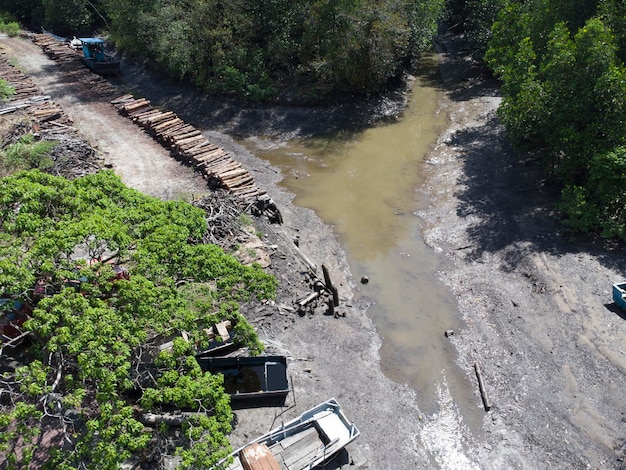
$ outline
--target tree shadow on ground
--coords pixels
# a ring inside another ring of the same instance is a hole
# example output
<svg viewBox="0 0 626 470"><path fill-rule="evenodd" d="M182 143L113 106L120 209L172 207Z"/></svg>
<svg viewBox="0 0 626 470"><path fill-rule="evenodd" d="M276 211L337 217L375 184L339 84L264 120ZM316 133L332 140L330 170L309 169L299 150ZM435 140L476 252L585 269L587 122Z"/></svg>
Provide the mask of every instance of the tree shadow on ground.
<svg viewBox="0 0 626 470"><path fill-rule="evenodd" d="M491 113L484 124L466 128L453 134L448 143L450 147L455 148L463 165L461 178L458 182L461 188L455 195L459 200L457 212L460 218L471 218L476 221L466 231L473 242L467 251L469 258L477 260L487 253L499 252L503 254L504 263L502 269L507 272L515 270L530 252L544 252L556 255L571 253L587 253L595 257L608 268L618 271L626 271L626 249L623 244L597 237L575 235L566 231L559 221L558 205L559 193L556 187L547 183L540 158L514 149L507 139L496 115ZM478 92L481 97L484 90L482 86Z"/></svg>

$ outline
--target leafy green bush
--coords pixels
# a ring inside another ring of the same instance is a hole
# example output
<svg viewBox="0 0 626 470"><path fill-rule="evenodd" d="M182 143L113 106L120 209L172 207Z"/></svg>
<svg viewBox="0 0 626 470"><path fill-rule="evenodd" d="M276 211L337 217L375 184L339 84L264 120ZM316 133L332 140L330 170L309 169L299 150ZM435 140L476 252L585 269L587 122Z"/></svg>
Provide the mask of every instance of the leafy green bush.
<svg viewBox="0 0 626 470"><path fill-rule="evenodd" d="M34 308L25 325L45 353L40 359L18 369L13 377L4 377L13 401L0 403L0 452L19 447L22 458L15 457L14 467L26 467L46 426L52 426L69 444L51 452L42 468L118 468L122 461L149 445L165 439L163 426L148 431L138 420L138 413L175 406L204 413L184 424L184 432L178 449L162 449L180 454L188 468L209 468L231 451L226 435L231 430L232 413L220 379L201 370L192 354L192 344L178 339L171 352L165 352L146 366L144 358L160 334L181 330L192 332L193 343L203 329L226 317L236 324L238 341L258 352L262 347L253 328L239 312L237 300L253 297L268 298L275 296L276 280L256 267L245 267L217 247L200 243L207 226L204 212L182 201L164 202L129 189L110 170L70 181L31 169L0 180L0 295L15 298ZM116 280L112 267L103 258L126 265L131 278ZM136 372L153 365L158 369L147 384ZM28 427L28 442L12 431ZM48 416L65 419L36 420L45 412ZM130 393L141 396L139 409ZM65 427L69 414L72 424Z"/></svg>
<svg viewBox="0 0 626 470"><path fill-rule="evenodd" d="M0 101L7 100L7 99L15 94L15 89L5 80L0 78Z"/></svg>
<svg viewBox="0 0 626 470"><path fill-rule="evenodd" d="M10 22L6 23L4 22L0 22L0 31L6 34L10 37L14 37L18 35L19 33L20 28L18 23L16 22Z"/></svg>
<svg viewBox="0 0 626 470"><path fill-rule="evenodd" d="M562 189L562 207L568 227L584 232L597 232L607 236L624 238L624 216L620 207L623 167L623 149L626 144L626 66L622 59L624 48L616 39L624 37L623 2L607 0L599 11L597 0L529 0L524 2L510 2L501 10L492 30L493 34L486 56L489 65L502 82L503 99L499 114L513 142L520 148L541 152L545 157L545 170Z"/></svg>

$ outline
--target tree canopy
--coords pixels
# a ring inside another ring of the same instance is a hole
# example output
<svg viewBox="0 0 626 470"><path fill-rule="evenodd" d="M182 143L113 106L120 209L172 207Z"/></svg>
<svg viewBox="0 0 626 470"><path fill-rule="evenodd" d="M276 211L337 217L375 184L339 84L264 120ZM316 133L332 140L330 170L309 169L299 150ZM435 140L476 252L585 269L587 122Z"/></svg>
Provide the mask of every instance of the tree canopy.
<svg viewBox="0 0 626 470"><path fill-rule="evenodd" d="M208 92L230 93L247 100L268 100L278 97L285 99L318 100L330 94L341 96L377 91L429 45L443 11L444 0L219 0L182 1L172 0L94 0L87 2L72 0L0 0L0 8L11 12L27 23L36 22L63 35L91 34L94 29L107 30L119 48L142 59L149 59L176 78L189 80Z"/></svg>
<svg viewBox="0 0 626 470"><path fill-rule="evenodd" d="M567 225L574 229L589 232L599 231L606 236L626 239L626 220L623 207L626 183L626 68L624 63L626 12L623 1L615 0L570 0L528 0L521 2L509 1L499 12L485 60L502 81L503 101L499 113L513 142L523 149L543 152L548 171L563 188L561 208Z"/></svg>
<svg viewBox="0 0 626 470"><path fill-rule="evenodd" d="M123 460L152 448L179 453L185 468L209 467L229 453L228 435L232 417L228 396L224 391L221 376L202 371L193 356L193 347L207 341L202 331L227 318L235 325L237 341L257 352L263 348L251 326L238 311L240 301L253 298L266 299L275 296L276 280L255 265L245 267L218 247L200 242L207 227L205 212L187 203L176 201L163 202L125 187L114 173L105 171L71 181L30 169L0 180L0 296L22 306L21 314L27 312L23 328L31 332L34 345L27 349L25 364L2 374L2 400L0 404L0 457L9 468L22 468L35 461L39 468L117 468ZM139 419L142 412L174 408L197 412L185 422L177 442L168 444L166 426L146 429ZM189 332L190 340L174 339L173 347L146 359L148 350L160 336L182 331ZM140 379L142 367L150 367L150 380Z"/></svg>

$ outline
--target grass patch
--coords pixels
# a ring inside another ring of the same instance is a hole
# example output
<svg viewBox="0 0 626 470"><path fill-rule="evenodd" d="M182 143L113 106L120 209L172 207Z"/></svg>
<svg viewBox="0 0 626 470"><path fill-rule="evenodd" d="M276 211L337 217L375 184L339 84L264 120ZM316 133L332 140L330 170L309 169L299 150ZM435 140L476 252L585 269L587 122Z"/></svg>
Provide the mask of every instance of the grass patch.
<svg viewBox="0 0 626 470"><path fill-rule="evenodd" d="M5 101L9 98L15 94L15 89L5 80L0 78L0 101Z"/></svg>
<svg viewBox="0 0 626 470"><path fill-rule="evenodd" d="M8 145L4 150L0 152L0 165L3 174L10 174L21 170L36 169L46 169L50 168L54 165L54 161L50 156L50 152L59 143L56 141L42 140L38 140L31 132L22 136L16 143Z"/></svg>

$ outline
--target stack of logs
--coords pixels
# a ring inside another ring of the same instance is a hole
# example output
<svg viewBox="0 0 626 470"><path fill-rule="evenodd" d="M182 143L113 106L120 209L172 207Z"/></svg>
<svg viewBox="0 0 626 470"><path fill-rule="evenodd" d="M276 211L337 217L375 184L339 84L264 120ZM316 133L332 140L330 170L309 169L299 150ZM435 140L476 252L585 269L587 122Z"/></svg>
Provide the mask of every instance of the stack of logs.
<svg viewBox="0 0 626 470"><path fill-rule="evenodd" d="M143 128L166 148L170 149L174 157L192 166L204 176L211 187L226 189L249 203L254 203L262 211L268 212L270 217L281 223L282 218L278 210L262 189L257 187L252 176L240 163L232 159L230 154L210 142L194 127L186 123L172 112L161 111L152 107L149 101L143 98L135 99L131 94L115 98L119 93L108 81L92 72L80 63L80 54L70 48L67 42L60 41L50 35L39 34L32 37L33 41L42 48L47 55L59 63L70 81L87 86L92 91L99 92L101 96L106 96L120 113L128 117Z"/></svg>
<svg viewBox="0 0 626 470"><path fill-rule="evenodd" d="M0 115L7 114L20 110L24 110L37 122L39 129L56 129L60 127L64 127L71 126L72 120L66 115L61 107L55 103L51 101L49 96L41 95L40 92L29 77L9 63L4 54L0 54L0 77L7 82L10 87L16 92L0 105Z"/></svg>
<svg viewBox="0 0 626 470"><path fill-rule="evenodd" d="M123 95L110 102L117 107L120 113L130 118L133 122L142 127L162 145L170 150L174 157L192 166L201 173L212 187L223 188L249 202L255 201L266 192L257 187L252 176L241 164L233 159L228 152L212 143L195 127L186 123L173 112L156 109L151 105L150 101L144 98L135 98L131 95Z"/></svg>

